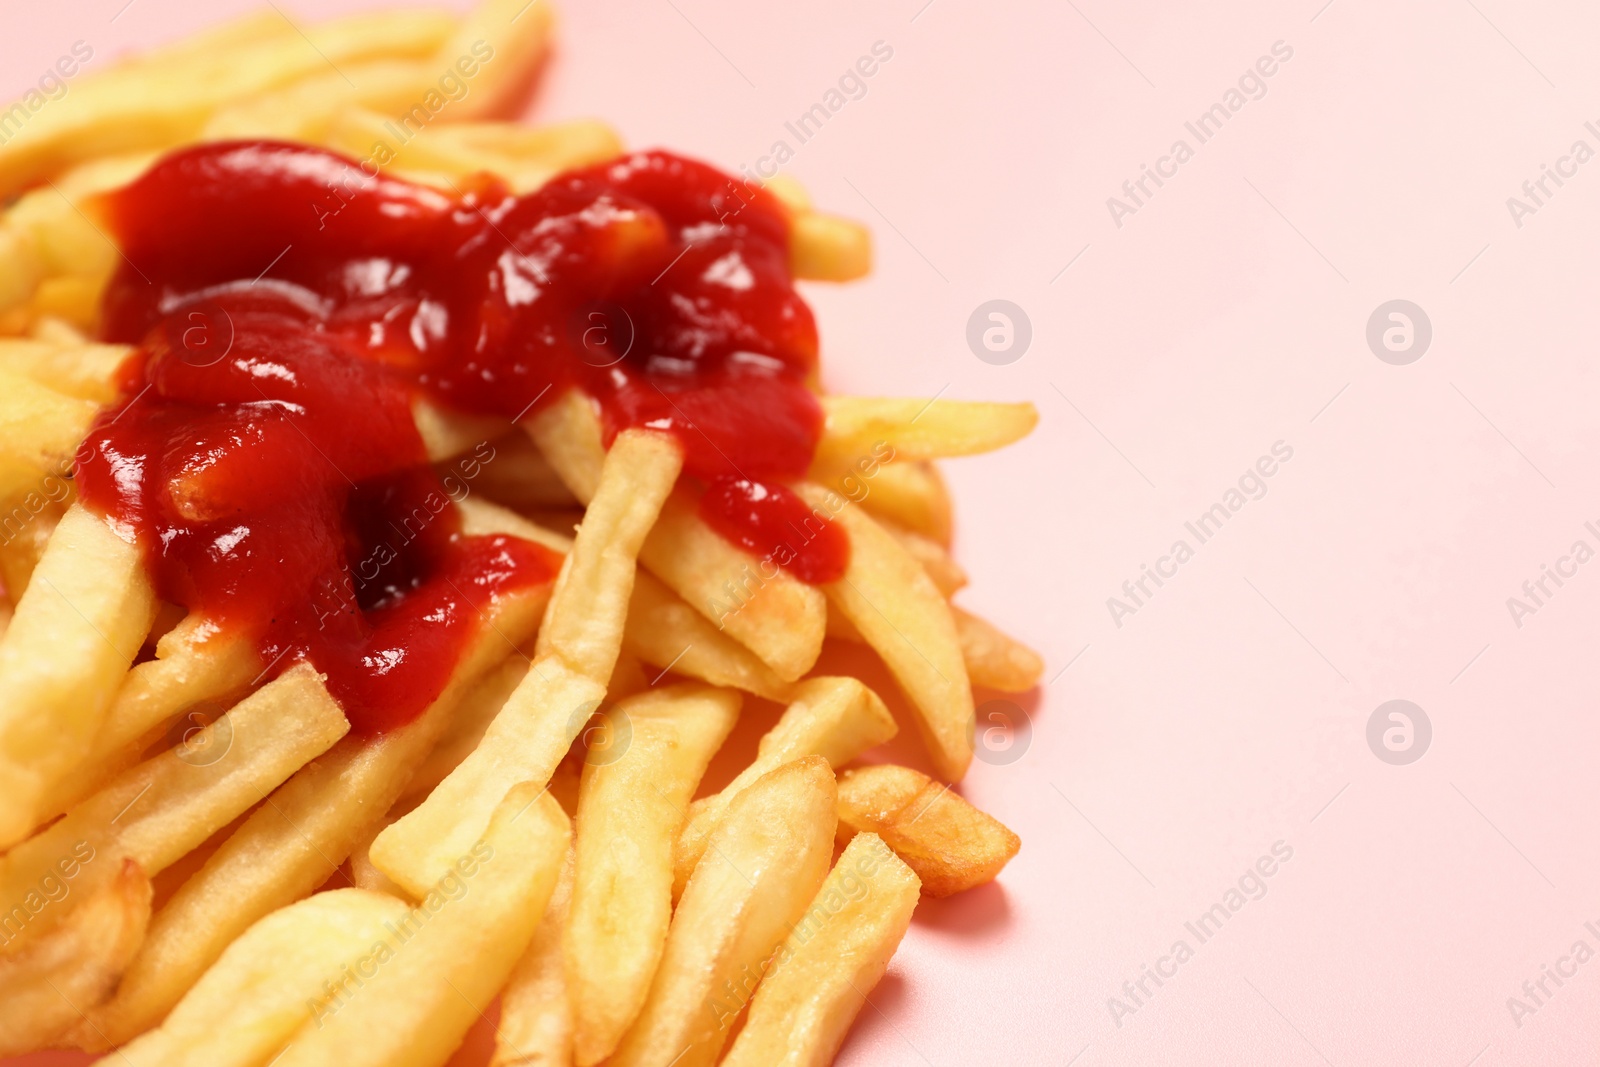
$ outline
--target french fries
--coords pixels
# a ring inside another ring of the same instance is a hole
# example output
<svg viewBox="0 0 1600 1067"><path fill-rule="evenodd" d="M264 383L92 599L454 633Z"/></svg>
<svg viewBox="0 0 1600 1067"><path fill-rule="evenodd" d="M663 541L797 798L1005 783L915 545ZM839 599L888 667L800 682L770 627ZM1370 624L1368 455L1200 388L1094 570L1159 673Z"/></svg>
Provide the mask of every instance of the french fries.
<svg viewBox="0 0 1600 1067"><path fill-rule="evenodd" d="M566 945L574 1008L576 1063L588 1067L609 1056L643 1005L666 939L671 914L674 842L685 817L686 807L710 760L734 725L741 702L735 691L684 686L645 693L619 703L609 715L614 722L609 745L591 756L584 769L577 819L577 874ZM628 916L628 924L618 925L617 916Z"/></svg>
<svg viewBox="0 0 1600 1067"><path fill-rule="evenodd" d="M1038 419L1031 405L818 396L825 423L800 496L844 531L851 553L843 579L817 586L735 544L701 518L701 467L684 459L694 423L623 423L583 391L538 397L518 414L447 387L416 389L410 414L430 470L381 472L444 485L460 538L515 537L565 558L556 578L469 598L478 625L429 681L433 702L380 730L381 708L339 706L349 680L317 642L241 626L194 573L175 573L167 531L98 500L95 480L73 478L87 439L138 424L177 379L209 389L245 364L134 363L163 349L101 342L131 330L123 282L145 272L108 195L163 169L168 151L218 139L283 139L328 148L491 217L495 189L531 193L565 172L618 160L625 148L611 126L585 118L533 129L507 122L549 48L554 13L547 0L484 0L465 15L420 8L304 23L270 10L132 58L80 60L68 93L0 130L0 1056L72 1046L133 1067L440 1067L499 996L493 1067L828 1063L901 939L920 894L945 895L991 880L1018 849L1016 835L933 779L899 766L841 769L896 734L885 703L859 679L815 674L826 635L870 645L907 693L940 778L958 779L972 754L973 685L1017 693L1037 684L1043 662L996 627L948 603L969 577L949 551L952 504L932 460L987 452L1024 436ZM768 182L787 222L788 277L844 282L871 269L872 236L861 224L821 212L789 176ZM225 528L258 470L225 448L165 483L174 514L219 555L242 542ZM787 706L745 769L716 793L693 799L747 695ZM351 585L352 643L410 595L414 575L396 572L374 586ZM331 573L354 575L370 475L353 473ZM416 628L359 655L378 673L409 657ZM633 284L632 248L596 249L594 264ZM128 406L136 367L163 388ZM378 359L410 360L409 350L373 340ZM542 265L499 232L540 285ZM139 475L116 469L120 493Z"/></svg>
<svg viewBox="0 0 1600 1067"><path fill-rule="evenodd" d="M823 1067L831 1061L855 1017L884 972L906 930L919 897L920 882L915 872L893 854L874 833L859 833L844 850L790 940L778 954L752 1000L747 1021L721 1065L728 1067Z"/></svg>
<svg viewBox="0 0 1600 1067"><path fill-rule="evenodd" d="M916 873L926 894L936 897L948 896L991 881L1020 848L1019 838L996 819L973 807L947 787L910 768L886 764L843 771L838 782L840 838L846 839L861 831L875 833Z"/></svg>
<svg viewBox="0 0 1600 1067"><path fill-rule="evenodd" d="M787 764L767 774L736 798L708 843L706 858L696 869L674 913L664 952L644 1007L608 1063L609 1067L701 1067L714 1063L774 953L822 884L831 858L836 794L833 772L824 758L811 756Z"/></svg>
<svg viewBox="0 0 1600 1067"><path fill-rule="evenodd" d="M819 755L832 766L843 766L869 749L892 738L898 729L879 696L858 680L850 677L817 677L797 686L794 700L774 727L761 738L757 758L720 792L695 802L679 835L675 853L674 896L681 895L714 832L739 796L765 775L794 760Z"/></svg>

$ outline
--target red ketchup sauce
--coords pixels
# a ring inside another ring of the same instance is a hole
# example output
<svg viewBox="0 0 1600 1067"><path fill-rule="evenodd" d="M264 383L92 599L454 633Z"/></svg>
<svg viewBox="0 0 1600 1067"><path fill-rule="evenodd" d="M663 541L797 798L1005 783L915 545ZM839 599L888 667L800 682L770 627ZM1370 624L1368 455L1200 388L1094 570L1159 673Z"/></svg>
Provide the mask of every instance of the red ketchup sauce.
<svg viewBox="0 0 1600 1067"><path fill-rule="evenodd" d="M440 693L490 598L550 580L560 565L554 554L516 538L463 536L455 504L475 472L445 478L429 464L410 412L417 396L469 413L518 418L575 387L598 399L607 440L629 426L669 431L683 443L689 484L702 487L701 513L725 538L813 583L837 580L848 562L848 541L779 483L805 475L821 431L821 409L806 383L816 372L817 338L813 316L791 286L788 219L775 199L703 165L656 151L569 173L522 197L483 177L449 195L365 171L350 159L306 146L249 141L180 150L95 206L125 255L103 298L104 338L138 346L125 371L125 401L99 417L76 466L82 499L137 534L162 597L251 635L272 673L303 659L322 670L358 732L380 732L411 720Z"/></svg>

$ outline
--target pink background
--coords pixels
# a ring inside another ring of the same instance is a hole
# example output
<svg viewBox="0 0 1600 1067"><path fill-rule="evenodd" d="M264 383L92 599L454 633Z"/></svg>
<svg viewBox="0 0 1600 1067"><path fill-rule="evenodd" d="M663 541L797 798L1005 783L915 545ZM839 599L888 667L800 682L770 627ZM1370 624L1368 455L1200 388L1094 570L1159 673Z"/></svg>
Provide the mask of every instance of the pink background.
<svg viewBox="0 0 1600 1067"><path fill-rule="evenodd" d="M866 220L879 241L875 277L845 288L813 286L832 387L843 392L1032 400L1043 415L1038 433L1006 454L947 465L959 506L958 554L974 580L960 600L1041 648L1049 661L1027 752L1010 764L977 764L961 791L1019 831L1025 847L996 886L924 908L840 1058L851 1065L1061 1064L1486 1065L1591 1063L1600 1037L1600 962L1590 961L1519 1027L1505 1002L1600 922L1593 638L1600 616L1600 562L1584 567L1518 628L1505 601L1567 550L1599 516L1593 323L1600 161L1582 168L1518 229L1504 202L1588 133L1600 87L1592 52L1600 17L1584 5L1480 0L993 4L946 0L763 6L706 0L566 3L558 48L530 117L605 116L635 145L667 145L730 167L753 161L879 39L894 55L787 167L825 208ZM134 0L72 5L10 4L0 53L7 96L82 38L103 57L170 38L258 1ZM1105 604L1280 439L1294 456L1143 608L1116 626ZM1205 111L1280 39L1294 56L1119 229L1105 204ZM1369 314L1395 297L1421 304L1433 324L1432 347L1408 367L1381 363L1364 340ZM964 341L968 314L993 297L1016 302L1032 320L1032 347L1008 366L981 363ZM1368 716L1393 697L1417 702L1433 722L1431 749L1408 767L1381 763L1365 741ZM1279 840L1294 853L1208 944L1184 930ZM1106 1002L1182 937L1196 954L1118 1026ZM359 5L285 1L296 20Z"/></svg>

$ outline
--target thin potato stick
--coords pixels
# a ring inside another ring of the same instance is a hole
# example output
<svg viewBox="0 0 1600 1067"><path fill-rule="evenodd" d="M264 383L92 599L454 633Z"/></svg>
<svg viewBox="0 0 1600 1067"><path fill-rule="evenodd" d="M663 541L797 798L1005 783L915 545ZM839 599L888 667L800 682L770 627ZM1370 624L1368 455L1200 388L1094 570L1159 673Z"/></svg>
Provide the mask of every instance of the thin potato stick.
<svg viewBox="0 0 1600 1067"><path fill-rule="evenodd" d="M874 834L862 833L847 846L790 939L781 947L752 1001L747 1019L721 1067L824 1067L831 1062L871 989L878 983L906 931L920 895L919 877Z"/></svg>
<svg viewBox="0 0 1600 1067"><path fill-rule="evenodd" d="M0 861L0 900L19 900L80 843L86 843L98 859L86 865L90 873L102 872L125 856L134 860L152 878L261 800L292 773L334 745L349 730L346 719L314 670L302 663L238 704L203 732L198 743L181 745L126 771L45 830L12 849ZM46 910L26 928L29 938L49 926L54 914Z"/></svg>
<svg viewBox="0 0 1600 1067"><path fill-rule="evenodd" d="M719 792L694 802L677 841L675 852L674 896L681 894L705 851L709 839L738 796L766 774L791 761L808 756L821 756L834 768L850 762L869 749L890 740L898 731L894 720L878 695L857 679L848 677L817 677L798 684L793 701L778 722L760 739L757 758Z"/></svg>
<svg viewBox="0 0 1600 1067"><path fill-rule="evenodd" d="M742 645L725 635L647 571L640 570L636 576L624 637L624 649L659 669L701 679L713 685L734 687L783 704L791 700L794 686L780 679L774 671Z"/></svg>
<svg viewBox="0 0 1600 1067"><path fill-rule="evenodd" d="M589 1067L611 1054L643 1005L666 940L671 915L674 842L684 820L687 805L711 759L736 723L741 702L737 691L681 686L645 693L617 704L607 716L613 721L609 746L592 750L584 769L577 818L577 877L565 945L576 1024L575 1057L580 1067Z"/></svg>
<svg viewBox="0 0 1600 1067"><path fill-rule="evenodd" d="M111 1002L95 1014L86 1036L117 1044L155 1024L243 930L260 917L313 891L333 874L372 823L386 812L444 731L464 693L507 651L507 646L532 634L545 599L543 589L504 595L484 608L486 619L439 695L415 721L375 737L350 736L293 776L244 822L156 914L144 945Z"/></svg>
<svg viewBox="0 0 1600 1067"><path fill-rule="evenodd" d="M539 634L540 655L487 730L480 745L448 775L421 805L386 829L374 842L369 856L377 867L413 895L420 896L478 836L495 806L513 784L528 780L544 786L600 702L620 650L626 611L635 573L634 556L678 475L682 451L672 439L644 430L621 433L606 460L600 484L558 579Z"/></svg>
<svg viewBox="0 0 1600 1067"><path fill-rule="evenodd" d="M537 786L527 782L511 790L496 809L483 838L453 864L449 873L398 928L409 936L392 934L373 966L375 976L353 989L342 983L273 1063L278 1067L436 1067L445 1061L488 1007L535 935L558 878L570 839L570 823L558 804Z"/></svg>
<svg viewBox="0 0 1600 1067"><path fill-rule="evenodd" d="M407 914L407 904L388 896L359 889L343 889L318 894L262 918L235 940L158 1027L100 1061L108 1067L261 1067L312 1016L312 1007L324 994L328 978L355 964Z"/></svg>
<svg viewBox="0 0 1600 1067"><path fill-rule="evenodd" d="M999 449L1029 434L1039 419L1034 405L909 398L890 399L848 396L828 396L820 398L827 419L817 455L823 462L870 451L877 442L888 442L901 462L971 455Z"/></svg>
<svg viewBox="0 0 1600 1067"><path fill-rule="evenodd" d="M850 463L820 462L812 466L811 479L858 503L873 515L891 520L902 527L916 532L949 549L953 526L952 504L942 478L932 462L916 463L883 462L868 480L859 479ZM864 480L867 487L865 495L859 493Z"/></svg>
<svg viewBox="0 0 1600 1067"><path fill-rule="evenodd" d="M57 526L0 645L0 690L6 697L0 708L0 847L17 842L46 815L37 809L44 792L71 766L102 726L114 692L144 640L155 614L155 599L138 546L123 540L109 524L80 505L72 506Z"/></svg>
<svg viewBox="0 0 1600 1067"><path fill-rule="evenodd" d="M59 392L18 371L0 366L0 454L42 470L62 467L69 462L99 409L98 404Z"/></svg>
<svg viewBox="0 0 1600 1067"><path fill-rule="evenodd" d="M501 1010L491 1067L566 1067L572 1063L574 1021L563 950L563 942L570 908L575 866L575 852L569 848L560 876L545 913L526 951L517 963L501 995Z"/></svg>
<svg viewBox="0 0 1600 1067"><path fill-rule="evenodd" d="M740 795L711 839L706 861L698 867L675 912L661 961L644 1007L607 1067L708 1067L715 1062L769 958L802 915L825 878L832 853L835 812L826 806L837 797L833 774L824 758L807 756L769 773Z"/></svg>
<svg viewBox="0 0 1600 1067"><path fill-rule="evenodd" d="M1044 668L1043 660L1035 651L1012 638L988 622L956 606L952 607L964 659L972 685L1010 693L1023 693L1037 685Z"/></svg>
<svg viewBox="0 0 1600 1067"><path fill-rule="evenodd" d="M444 116L450 122L506 117L520 102L516 98L546 54L554 20L553 5L545 0L481 0L434 54L433 63L441 72L453 68L464 75L467 70L457 65L465 59L477 58L481 63L473 78L471 92L445 109Z"/></svg>
<svg viewBox="0 0 1600 1067"><path fill-rule="evenodd" d="M823 281L844 282L864 277L871 272L873 253L870 231L859 223L835 216L804 210L791 216L790 248L791 270L796 278Z"/></svg>
<svg viewBox="0 0 1600 1067"><path fill-rule="evenodd" d="M973 697L956 629L949 605L918 562L859 507L845 507L831 513L849 537L852 555L844 577L827 587L829 597L883 659L913 703L921 731L936 769L947 782L961 779L972 757L975 726ZM814 507L825 507L830 493L814 485L800 485L799 492Z"/></svg>
<svg viewBox="0 0 1600 1067"><path fill-rule="evenodd" d="M111 403L121 394L116 378L117 372L133 350L128 346L93 344L58 344L39 341L0 340L0 370L25 377L67 396L89 401L102 405Z"/></svg>

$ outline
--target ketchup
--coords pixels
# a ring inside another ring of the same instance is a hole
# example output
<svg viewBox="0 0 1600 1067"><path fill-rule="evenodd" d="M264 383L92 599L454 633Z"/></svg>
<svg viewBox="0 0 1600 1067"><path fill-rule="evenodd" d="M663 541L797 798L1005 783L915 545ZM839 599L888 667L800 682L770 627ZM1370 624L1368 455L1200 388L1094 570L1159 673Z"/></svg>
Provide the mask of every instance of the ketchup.
<svg viewBox="0 0 1600 1067"><path fill-rule="evenodd" d="M575 387L598 399L607 441L629 426L669 431L684 444L686 475L705 486L700 512L725 538L813 583L838 579L848 559L848 541L780 483L806 474L821 431L821 409L807 385L817 366L816 323L791 284L788 219L774 198L701 164L655 151L568 173L521 197L486 176L447 194L368 172L347 158L302 145L241 141L177 151L97 205L125 255L103 298L104 337L138 346L125 371L126 400L99 417L76 468L83 500L136 533L162 597L250 634L270 671L307 659L324 672L357 731L378 732L409 721L441 692L488 599L552 578L560 559L520 539L464 537L454 503L472 488L467 470L446 476L429 464L410 412L419 395L462 412L518 418Z"/></svg>

